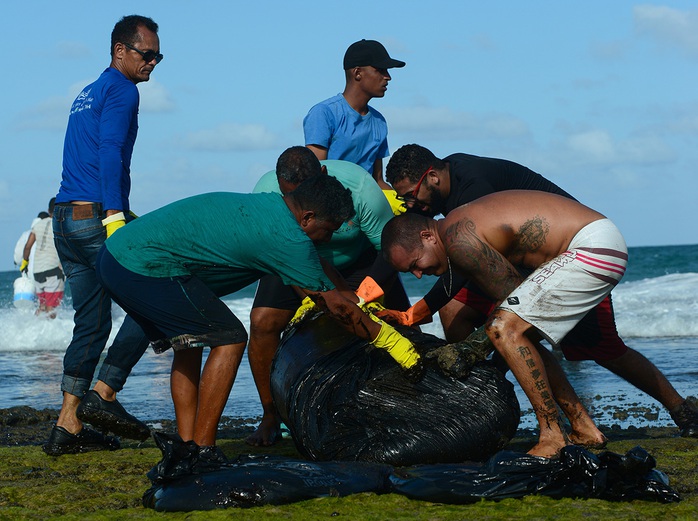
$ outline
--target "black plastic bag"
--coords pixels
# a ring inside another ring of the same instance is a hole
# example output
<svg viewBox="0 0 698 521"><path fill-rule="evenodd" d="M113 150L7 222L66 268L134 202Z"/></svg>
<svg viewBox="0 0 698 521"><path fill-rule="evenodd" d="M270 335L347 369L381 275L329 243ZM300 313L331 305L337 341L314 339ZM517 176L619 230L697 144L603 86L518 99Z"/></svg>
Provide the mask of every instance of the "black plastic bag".
<svg viewBox="0 0 698 521"><path fill-rule="evenodd" d="M223 465L219 471L183 476L165 481L151 479L153 486L143 495L143 506L160 511L190 511L286 504L314 498L337 497L363 492L402 494L412 499L447 504L469 504L483 499L498 500L536 494L557 498L593 498L616 501L645 500L668 503L680 501L679 495L669 486L666 476L654 468L654 459L642 448L636 447L623 456L608 452L597 456L580 447L570 446L563 449L558 460L550 460L521 453L502 451L483 464L449 464L425 465L394 469L387 465L362 462L313 462L270 456L240 456L236 462ZM170 442L183 444L170 437Z"/></svg>
<svg viewBox="0 0 698 521"><path fill-rule="evenodd" d="M330 497L339 497L362 492L386 493L388 486L388 477L393 468L387 465L358 462L311 462L272 456L240 456L236 462L225 465L218 471L186 476L165 482L156 482L143 496L143 507L169 512L180 511L209 510L221 508L243 508L264 505L281 505L313 498Z"/></svg>
<svg viewBox="0 0 698 521"><path fill-rule="evenodd" d="M643 448L636 447L623 456L606 451L598 456L578 446L567 446L562 450L558 459L552 460L520 453L503 451L495 455L483 465L429 465L398 469L391 475L391 491L414 499L451 504L466 504L476 502L483 498L498 500L509 498L518 498L533 494L559 498L595 498L615 501L641 499L668 503L680 501L679 495L668 485L668 477L654 468L656 462Z"/></svg>
<svg viewBox="0 0 698 521"><path fill-rule="evenodd" d="M445 377L436 361L428 362L423 379L416 383L409 382L397 364L385 351L373 348L367 342L347 333L330 318L320 314L302 322L285 335L275 357L271 376L272 392L278 412L289 429L298 450L303 456L316 461L339 460L379 462L399 466L426 463L482 461L503 448L515 434L520 418L519 406L512 384L488 361L479 362L462 378ZM411 339L427 362L428 353L446 344L442 339L407 328L400 328L400 332Z"/></svg>

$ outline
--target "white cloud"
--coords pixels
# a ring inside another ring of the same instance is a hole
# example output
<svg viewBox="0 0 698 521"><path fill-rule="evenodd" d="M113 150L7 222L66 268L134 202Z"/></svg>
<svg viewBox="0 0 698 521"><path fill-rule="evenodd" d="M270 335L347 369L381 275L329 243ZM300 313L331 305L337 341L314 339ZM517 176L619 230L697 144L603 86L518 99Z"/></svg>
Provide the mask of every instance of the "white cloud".
<svg viewBox="0 0 698 521"><path fill-rule="evenodd" d="M611 166L623 164L628 165L644 165L668 163L676 160L676 154L672 149L663 139L653 136L638 136L616 141L607 131L598 129L575 133L567 137L564 146L572 159L576 164L590 164Z"/></svg>
<svg viewBox="0 0 698 521"><path fill-rule="evenodd" d="M80 42L70 41L64 41L56 43L56 50L59 58L66 59L84 59L91 56L91 49L85 44Z"/></svg>
<svg viewBox="0 0 698 521"><path fill-rule="evenodd" d="M423 106L407 108L386 108L382 110L389 124L390 133L404 132L413 135L415 139L426 137L448 139L498 139L519 138L529 135L529 130L525 122L513 116L505 114L478 114L456 111L446 107L430 107Z"/></svg>
<svg viewBox="0 0 698 521"><path fill-rule="evenodd" d="M19 131L46 130L50 131L65 130L70 106L72 99L67 96L54 96L43 100L34 106L20 112L15 119L14 128Z"/></svg>
<svg viewBox="0 0 698 521"><path fill-rule="evenodd" d="M661 43L678 46L693 56L698 57L698 10L684 11L665 6L640 5L634 7L634 18L636 27L639 32L650 36L656 39Z"/></svg>
<svg viewBox="0 0 698 521"><path fill-rule="evenodd" d="M152 79L147 82L142 82L138 84L140 95L140 110L144 112L167 112L171 111L175 108L175 104L172 100L165 86L155 80Z"/></svg>
<svg viewBox="0 0 698 521"><path fill-rule="evenodd" d="M181 138L181 145L191 150L214 151L230 151L263 150L275 148L279 141L276 135L263 125L257 124L222 123L215 127L190 133Z"/></svg>

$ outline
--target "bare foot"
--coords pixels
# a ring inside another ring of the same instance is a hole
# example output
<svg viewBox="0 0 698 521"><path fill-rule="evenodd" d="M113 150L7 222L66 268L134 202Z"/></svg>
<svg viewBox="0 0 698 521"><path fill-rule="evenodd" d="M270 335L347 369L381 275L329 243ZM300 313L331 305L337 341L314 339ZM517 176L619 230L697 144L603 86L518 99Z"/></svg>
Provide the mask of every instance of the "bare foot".
<svg viewBox="0 0 698 521"><path fill-rule="evenodd" d="M566 445L565 443L556 442L551 440L542 440L527 452L531 455L552 459L558 457L560 452Z"/></svg>
<svg viewBox="0 0 698 521"><path fill-rule="evenodd" d="M573 430L568 436L570 441L574 444L589 449L601 449L605 447L608 441L605 435L599 431L595 433L582 433Z"/></svg>
<svg viewBox="0 0 698 521"><path fill-rule="evenodd" d="M256 430L244 440L248 445L255 446L270 446L275 444L282 439L282 434L280 424L276 419L269 419L263 418Z"/></svg>

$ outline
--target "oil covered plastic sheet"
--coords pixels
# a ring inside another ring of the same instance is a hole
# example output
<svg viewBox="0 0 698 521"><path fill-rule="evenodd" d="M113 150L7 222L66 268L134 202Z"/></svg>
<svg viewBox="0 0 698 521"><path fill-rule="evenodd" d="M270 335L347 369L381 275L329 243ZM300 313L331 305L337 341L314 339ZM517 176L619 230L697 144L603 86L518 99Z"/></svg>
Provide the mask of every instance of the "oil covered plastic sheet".
<svg viewBox="0 0 698 521"><path fill-rule="evenodd" d="M389 485L388 478L393 468L387 465L358 462L328 462L318 463L272 456L240 456L235 462L224 466L218 471L186 476L154 484L143 496L143 506L160 511L185 511L286 504L313 498L339 497L362 492L386 492Z"/></svg>
<svg viewBox="0 0 698 521"><path fill-rule="evenodd" d="M449 504L465 504L478 501L482 498L497 500L521 497L532 494L543 495L555 498L594 498L615 501L648 500L668 503L680 501L679 495L669 486L668 476L655 469L656 463L653 457L640 447L628 451L624 456L606 451L597 456L583 448L575 446L568 446L562 450L559 459L551 460L514 452L502 451L480 466L446 465L429 465L398 469L391 475L391 491L416 499Z"/></svg>
<svg viewBox="0 0 698 521"><path fill-rule="evenodd" d="M413 499L448 504L466 504L485 499L498 500L536 494L559 498L594 498L616 501L645 500L663 502L679 502L679 495L669 486L667 477L655 468L655 461L644 449L637 447L623 456L608 452L597 456L579 447L570 446L563 450L559 459L549 460L520 453L502 451L483 464L450 464L424 465L394 469L387 465L359 462L314 462L270 456L242 456L234 463L225 464L220 470L155 483L143 496L144 507L170 512L285 504L309 499L365 492L401 494Z"/></svg>
<svg viewBox="0 0 698 521"><path fill-rule="evenodd" d="M456 361L444 362L445 354L439 351L445 345L445 340L407 328L399 328L399 332L411 339L427 363L423 378L416 383L409 381L395 362L387 353L346 332L327 316L316 314L285 334L274 360L271 378L272 392L277 410L290 432L298 450L304 457L316 461L340 460L385 463L395 466L485 460L505 446L516 432L520 417L519 405L512 385L492 363L483 359L486 353L466 346ZM441 365L448 365L459 377L445 376Z"/></svg>

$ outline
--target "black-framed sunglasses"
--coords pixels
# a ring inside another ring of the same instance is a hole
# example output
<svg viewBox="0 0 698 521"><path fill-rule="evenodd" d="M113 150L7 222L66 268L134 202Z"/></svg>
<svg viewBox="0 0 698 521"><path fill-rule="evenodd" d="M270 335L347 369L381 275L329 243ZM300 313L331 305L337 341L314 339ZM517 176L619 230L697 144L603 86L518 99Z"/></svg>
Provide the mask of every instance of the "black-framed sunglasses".
<svg viewBox="0 0 698 521"><path fill-rule="evenodd" d="M423 182L427 175L432 169L431 165L422 175L417 183L417 184L412 192L407 194L395 196L397 197L395 198L406 203L417 203L418 201L417 195L418 195L420 189Z"/></svg>
<svg viewBox="0 0 698 521"><path fill-rule="evenodd" d="M149 63L155 60L157 64L161 62L164 57L163 55L154 51L150 50L146 51L142 51L127 43L122 42L125 47L136 52L141 55L141 56L146 63Z"/></svg>

